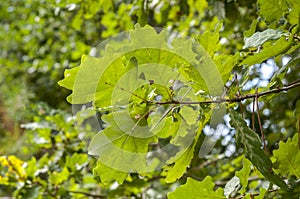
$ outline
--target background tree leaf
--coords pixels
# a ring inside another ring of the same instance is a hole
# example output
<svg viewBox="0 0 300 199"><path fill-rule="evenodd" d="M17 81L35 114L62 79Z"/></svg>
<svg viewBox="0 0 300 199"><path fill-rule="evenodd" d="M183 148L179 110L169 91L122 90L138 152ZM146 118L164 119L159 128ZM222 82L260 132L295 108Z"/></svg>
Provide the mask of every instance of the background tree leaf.
<svg viewBox="0 0 300 199"><path fill-rule="evenodd" d="M288 6L286 0L260 0L258 1L259 9L260 9L259 12L266 20L266 21L270 23L283 17L284 12L286 12L288 8Z"/></svg>
<svg viewBox="0 0 300 199"><path fill-rule="evenodd" d="M187 178L187 183L177 188L175 191L168 194L168 199L176 199L187 198L194 199L198 198L209 199L223 199L227 198L223 195L223 189L219 188L215 191L214 190L214 182L213 182L211 177L207 176L204 180L200 182L195 180L191 178Z"/></svg>

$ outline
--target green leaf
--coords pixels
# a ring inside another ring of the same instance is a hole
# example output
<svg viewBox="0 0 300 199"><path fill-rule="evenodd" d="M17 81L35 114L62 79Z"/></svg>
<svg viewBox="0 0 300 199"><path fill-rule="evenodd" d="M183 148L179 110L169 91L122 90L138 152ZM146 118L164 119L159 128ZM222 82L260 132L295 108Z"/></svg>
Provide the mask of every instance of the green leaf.
<svg viewBox="0 0 300 199"><path fill-rule="evenodd" d="M296 102L296 106L294 112L294 116L300 119L300 101L299 98ZM298 128L300 128L299 126Z"/></svg>
<svg viewBox="0 0 300 199"><path fill-rule="evenodd" d="M300 4L298 0L287 0L287 1L291 8L291 11L289 12L287 17L289 22L292 25L290 26L295 26L291 31L292 33L297 34L299 32L300 24Z"/></svg>
<svg viewBox="0 0 300 199"><path fill-rule="evenodd" d="M83 21L83 9L80 9L73 19L71 23L71 25L74 29L79 31L81 28Z"/></svg>
<svg viewBox="0 0 300 199"><path fill-rule="evenodd" d="M142 27L136 25L134 30L130 31L127 36L129 41L120 41L118 46L108 43L101 58L94 58L83 55L81 65L73 71L66 71L64 80L60 81L60 85L72 90L72 96L67 99L71 104L93 102L94 108L98 109L110 110L109 107L115 107L110 113L101 118L108 126L93 137L89 147L89 154L99 157L98 161L102 163L98 165L97 174L104 175L102 181L107 182L114 180L124 181L124 176L119 180L117 172L147 172L151 169L155 169L160 163L165 163L167 159L162 160L156 157L147 160L149 144L158 142L159 138L167 138L171 136L171 145L179 149L174 157L175 151L167 162L169 165L166 180L172 182L181 177L192 159L195 145L203 127L209 117L198 124L199 107L177 106L171 106L156 104L155 101L197 101L198 97L193 91L203 90L212 96L220 95L223 90L223 84L222 77L215 64L202 47L192 39L176 38L169 42L167 32L163 30L158 34L154 28L148 26ZM111 175L103 173L100 169L104 165L114 170ZM220 25L213 34L212 39L218 43ZM172 124L180 119L180 124ZM225 71L226 76L230 71ZM171 128L167 124L175 126ZM158 95L161 99L157 100Z"/></svg>
<svg viewBox="0 0 300 199"><path fill-rule="evenodd" d="M54 172L50 174L50 182L54 184L56 186L62 183L69 178L69 172L67 168L65 166L61 172L58 172L54 171Z"/></svg>
<svg viewBox="0 0 300 199"><path fill-rule="evenodd" d="M168 199L180 199L184 198L193 199L224 199L227 197L224 197L222 188L218 188L215 192L214 187L215 185L210 176L207 176L204 180L200 182L195 180L191 178L187 178L187 180L186 184L180 186L174 191L170 193L168 193Z"/></svg>
<svg viewBox="0 0 300 199"><path fill-rule="evenodd" d="M260 187L259 194L258 196L255 196L255 199L263 199L266 197L264 197L267 192L267 189L261 188Z"/></svg>
<svg viewBox="0 0 300 199"><path fill-rule="evenodd" d="M244 50L245 48L254 47L258 47L262 45L264 43L269 40L274 40L279 39L282 35L283 37L284 32L280 30L267 29L267 30L261 32L257 32L255 33L250 37L245 37L244 39L245 45L243 46Z"/></svg>
<svg viewBox="0 0 300 199"><path fill-rule="evenodd" d="M294 175L298 178L300 178L300 151L298 145L298 135L297 133L293 136L292 140L290 137L285 143L281 141L280 141L278 149L273 151L273 155L276 160L274 164L276 165L276 171L281 174L289 176L289 177Z"/></svg>
<svg viewBox="0 0 300 199"><path fill-rule="evenodd" d="M27 167L25 169L27 176L31 177L32 178L36 177L35 176L35 173L37 169L37 162L35 157L33 157L28 161L27 162Z"/></svg>
<svg viewBox="0 0 300 199"><path fill-rule="evenodd" d="M273 166L271 161L261 147L261 141L259 137L254 131L249 128L244 120L240 114L235 111L231 109L230 108L231 124L236 130L236 136L237 142L243 145L244 146L245 154L246 158L250 160L265 177L271 182L277 185L283 189L283 190L287 190L289 189L285 182L277 175L273 172L272 166Z"/></svg>
<svg viewBox="0 0 300 199"><path fill-rule="evenodd" d="M221 46L220 42L219 41L219 32L222 26L222 24L220 24L219 23L214 32L211 32L207 31L202 34L201 33L198 37L198 40L201 45L206 51L209 55L213 57L215 52L219 50Z"/></svg>
<svg viewBox="0 0 300 199"><path fill-rule="evenodd" d="M75 82L75 78L78 72L79 68L80 67L76 67L71 69L66 69L64 72L64 77L65 77L64 79L59 81L58 84L63 87L68 88L66 89L72 90ZM83 56L82 60L83 62L84 58Z"/></svg>
<svg viewBox="0 0 300 199"><path fill-rule="evenodd" d="M81 65L75 69L65 71L65 78L58 84L72 90L72 95L68 97L68 102L75 104L81 104L93 101L95 106L101 108L113 105L112 102L121 102L127 99L129 94L135 91L135 86L145 84L154 79L158 81L154 83L165 85L171 80L175 78L183 82L188 82L190 86L197 91L201 89L207 91L212 95L220 95L223 85L222 78L214 63L202 47L190 40L181 38L177 38L172 41L172 48L169 47L166 31L161 31L158 35L152 27L146 26L142 28L137 25L134 30L129 33L130 41L125 40L120 41L120 47L116 50L112 48L113 44L107 43L104 55L100 58L94 58L87 56L82 56ZM131 72L135 67L138 72L138 77L145 76L142 72L147 72L146 77L140 78L136 81L132 81L133 72ZM219 39L217 29L213 36L216 43ZM164 68L158 67L155 70L153 63L162 66L169 66ZM112 96L114 90L118 91L119 95ZM144 67L147 65L152 64L152 67ZM177 76L180 72L180 77Z"/></svg>
<svg viewBox="0 0 300 199"><path fill-rule="evenodd" d="M179 141L176 142L181 144L178 145L183 145L182 150L181 150L173 157L168 160L167 159L167 164L175 164L173 166L169 166L165 167L166 177L166 182L169 183L173 182L180 178L185 172L187 167L189 166L194 154L195 146L203 128L210 118L211 114L212 113L208 113L205 118L204 120L200 121L200 123L196 134L190 131L186 134L188 135L184 137L185 138L179 137ZM187 127L183 126L179 131L183 132L181 131L187 132ZM187 144L188 142L188 147L184 146L186 142ZM173 143L175 139L174 139L170 141L172 142L173 140ZM189 143L192 142L191 144Z"/></svg>
<svg viewBox="0 0 300 199"><path fill-rule="evenodd" d="M219 71L221 74L223 82L227 82L228 79L231 73L233 68L237 65L239 57L239 55L237 52L235 55L215 56L214 59L216 60L214 60L217 66Z"/></svg>
<svg viewBox="0 0 300 199"><path fill-rule="evenodd" d="M250 29L244 32L243 35L245 37L249 37L255 33L256 27L258 23L258 20L254 19L256 20L253 20L250 26Z"/></svg>
<svg viewBox="0 0 300 199"><path fill-rule="evenodd" d="M263 47L262 51L253 55L249 56L246 57L241 63L241 65L252 65L263 62L265 60L273 57L288 51L293 42L293 38L291 36L287 41L285 37L281 37L281 38L274 43L274 44L270 42L266 42L263 46Z"/></svg>
<svg viewBox="0 0 300 199"><path fill-rule="evenodd" d="M129 172L130 171L145 172L151 168L151 165L147 165L146 156L147 156L148 148L149 143L157 142L157 137L150 133L149 127L142 127L137 125L128 119L128 114L124 111L120 111L111 113L102 117L103 121L110 125L110 126L101 131L93 137L88 150L90 155L94 155L99 156L98 160L102 162L108 167L110 166L112 169ZM110 181L117 178L117 175L111 175L107 174L106 177L107 179L110 175ZM102 174L102 171L97 172Z"/></svg>
<svg viewBox="0 0 300 199"><path fill-rule="evenodd" d="M293 199L299 199L300 195L300 191L298 190L299 191L286 192L282 192L284 193L280 194L282 197L282 198Z"/></svg>
<svg viewBox="0 0 300 199"><path fill-rule="evenodd" d="M259 10L259 14L263 16L266 20L266 21L270 23L281 18L288 9L288 6L286 0L258 0Z"/></svg>
<svg viewBox="0 0 300 199"><path fill-rule="evenodd" d="M196 110L198 109L195 110L191 107L183 106L181 110L181 114L185 120L188 125L192 125L196 123L199 113L200 112Z"/></svg>
<svg viewBox="0 0 300 199"><path fill-rule="evenodd" d="M81 65L72 69L65 70L64 74L65 78L57 83L64 87L73 91L71 95L67 99L69 103L74 104L84 104L90 102L94 99L95 92L97 87L97 83L104 69L102 66L104 64L97 58L91 57L83 54L81 61Z"/></svg>
<svg viewBox="0 0 300 199"><path fill-rule="evenodd" d="M288 18L289 23L293 26L296 26L292 28L292 33L297 33L299 31L299 27L300 11L295 9L294 9L290 11L287 18Z"/></svg>
<svg viewBox="0 0 300 199"><path fill-rule="evenodd" d="M193 157L196 143L196 138L193 137L195 136L189 135L191 137L188 139L194 139L193 142L187 149L183 147L183 150L179 151L176 155L176 156L169 159L166 163L169 164L173 164L174 162L174 166L169 167L171 166L165 168L165 170L167 174L166 179L165 179L167 183L171 183L182 177L190 163ZM187 138L188 137L183 138L186 140Z"/></svg>
<svg viewBox="0 0 300 199"><path fill-rule="evenodd" d="M240 183L242 186L242 193L245 193L246 191L247 186L248 184L248 180L251 170L251 163L248 159L244 158L243 161L243 168L240 170L235 172L235 175L240 179Z"/></svg>
<svg viewBox="0 0 300 199"><path fill-rule="evenodd" d="M138 19L138 23L142 26L145 26L147 24L148 20L148 11L149 13L148 7L148 3L143 0L139 0L137 4L138 4L139 8L137 12Z"/></svg>
<svg viewBox="0 0 300 199"><path fill-rule="evenodd" d="M88 162L88 158L87 154L81 154L75 153L71 156L67 156L66 161L66 166L71 169L71 171L75 172L82 169Z"/></svg>
<svg viewBox="0 0 300 199"><path fill-rule="evenodd" d="M95 176L100 176L101 182L106 185L110 183L114 180L115 180L120 184L122 184L124 182L128 175L128 172L124 172L119 170L114 169L109 166L104 165L104 164L99 161L97 161L97 165L93 170L94 177Z"/></svg>

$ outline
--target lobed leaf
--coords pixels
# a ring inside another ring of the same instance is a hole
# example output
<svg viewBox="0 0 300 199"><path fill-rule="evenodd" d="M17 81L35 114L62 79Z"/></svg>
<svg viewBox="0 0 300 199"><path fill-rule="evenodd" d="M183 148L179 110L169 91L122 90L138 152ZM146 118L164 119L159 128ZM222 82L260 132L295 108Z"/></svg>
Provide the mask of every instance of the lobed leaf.
<svg viewBox="0 0 300 199"><path fill-rule="evenodd" d="M107 44L102 57L98 58L83 56L80 67L65 71L65 79L59 82L60 85L72 90L72 95L67 99L72 104L92 102L95 109L105 109L109 107L119 107L101 118L108 126L93 137L89 147L89 154L98 156L99 163L94 173L99 174L102 181L107 183L113 180L123 182L125 178L125 173L134 172L140 173L155 169L159 165L166 162L168 165L166 181L171 183L182 176L193 157L195 145L203 127L209 117L197 124L199 120L198 115L199 111L198 107L159 105L154 101L197 101L198 96L193 93L202 90L213 96L220 95L223 89L223 83L222 78L227 79L230 71L223 68L237 61L232 57L223 61L221 74L214 62L201 46L190 39L178 38L173 39L171 44L168 40L166 31L156 32L154 28L148 26L142 27L136 24L135 29L126 34L127 41L120 41L119 47ZM171 138L170 146L175 148L177 153L172 152L169 160L153 155L149 160L149 144L158 142L160 138ZM211 38L217 45L219 38L218 31L221 27L220 25ZM113 174L103 173L110 167ZM211 54L215 50L210 48ZM179 119L181 124L176 123Z"/></svg>
<svg viewBox="0 0 300 199"><path fill-rule="evenodd" d="M201 133L203 128L210 118L211 114L212 113L208 113L205 118L204 120L200 121L198 129L195 135L193 132L188 132L187 136L184 137L184 141L181 137L181 140L177 141L177 144L180 143L180 145L185 145L186 142L190 145L188 147L184 147L173 157L169 159L166 163L170 165L174 163L174 165L165 167L166 174L166 182L169 183L173 182L180 178L184 173L189 165L194 155L195 146L196 146L198 139ZM187 127L183 130L187 131ZM170 141L172 142L173 141L174 143L174 140Z"/></svg>
<svg viewBox="0 0 300 199"><path fill-rule="evenodd" d="M199 35L198 38L198 40L201 45L206 51L209 55L213 57L214 53L220 49L221 45L219 41L220 37L219 39L219 32L222 27L222 24L218 24L214 32L205 31L204 33Z"/></svg>
<svg viewBox="0 0 300 199"><path fill-rule="evenodd" d="M214 192L214 187L215 185L210 176L207 176L204 180L200 182L195 180L191 178L187 178L187 180L186 184L180 186L174 191L169 193L168 195L168 199L183 199L181 198L197 199L201 198L202 199L223 199L227 198L223 195L223 189L219 188L215 191Z"/></svg>
<svg viewBox="0 0 300 199"><path fill-rule="evenodd" d="M251 170L251 163L248 159L244 158L243 161L243 168L240 170L235 172L235 175L240 179L240 183L242 186L242 193L245 193L246 191L246 189L248 185L248 180Z"/></svg>
<svg viewBox="0 0 300 199"><path fill-rule="evenodd" d="M276 168L275 171L276 171L281 174L289 176L294 176L298 178L300 178L300 151L298 145L298 134L296 133L291 140L291 138L290 138L285 142L280 141L278 149L273 151L273 157L276 158L275 164Z"/></svg>

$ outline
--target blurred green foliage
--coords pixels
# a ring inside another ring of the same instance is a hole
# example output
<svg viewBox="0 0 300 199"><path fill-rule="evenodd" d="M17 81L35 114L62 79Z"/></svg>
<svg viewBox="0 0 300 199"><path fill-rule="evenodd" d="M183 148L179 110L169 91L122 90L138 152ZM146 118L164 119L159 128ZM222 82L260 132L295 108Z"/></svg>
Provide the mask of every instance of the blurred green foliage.
<svg viewBox="0 0 300 199"><path fill-rule="evenodd" d="M80 133L89 131L85 129L79 129L74 124L74 116L70 115L71 107L65 100L70 93L56 83L63 78L64 70L78 66L82 55L92 53L95 46L105 39L124 31L131 30L136 23L177 31L183 35L196 37L220 68L226 68L226 85L230 87L226 94L231 98L240 95L254 94L257 86L259 92L281 87L299 80L299 48L300 8L297 0L226 0L159 0L66 0L9 0L0 2L0 155L0 196L13 196L17 198L164 198L178 186L187 183L168 196L174 198L186 193L189 183L201 190L204 182L208 182L209 187L223 189L228 181L238 175L241 189L229 186L230 196L248 198L256 196L260 198L299 198L300 193L299 170L299 153L296 133L299 129L299 107L300 91L299 87L289 91L267 95L259 99L260 116L267 144L268 155L271 156L274 149L274 157L270 157L275 166L274 172L287 181L290 191L276 190L257 169L249 166L244 156L245 152L239 144L235 142L233 129L227 135L221 135L212 152L204 158L198 158L198 152L205 135L201 134L195 147L194 157L184 175L174 183L166 183L160 171L142 175L130 174L122 185L115 182L105 186L98 176L93 175L92 170L96 165L96 159L87 155L86 147L80 138ZM244 49L244 38L250 38L255 33L267 30L272 29L284 34L279 38L270 37L258 46L252 43ZM232 104L250 123L254 123L254 130L260 135L258 119L252 120L252 99ZM282 158L282 154L292 148L293 155L286 157L291 163ZM234 173L238 170L245 171L246 178ZM213 193L220 196L220 190ZM230 155L226 153L232 148Z"/></svg>

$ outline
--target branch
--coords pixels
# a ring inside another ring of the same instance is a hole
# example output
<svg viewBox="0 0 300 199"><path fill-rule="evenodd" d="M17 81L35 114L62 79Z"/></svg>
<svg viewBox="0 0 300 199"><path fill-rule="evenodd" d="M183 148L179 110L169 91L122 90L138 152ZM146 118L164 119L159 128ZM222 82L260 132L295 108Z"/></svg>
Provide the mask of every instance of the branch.
<svg viewBox="0 0 300 199"><path fill-rule="evenodd" d="M230 180L226 181L217 181L216 180L215 185L219 187L224 187L229 181ZM262 179L261 177L257 176L253 176L248 178L248 183L253 182L251 181L256 181Z"/></svg>
<svg viewBox="0 0 300 199"><path fill-rule="evenodd" d="M213 164L218 161L226 157L224 154L221 154L219 155L215 158L210 159L204 162L198 166L192 169L199 170L200 170L210 165L211 164Z"/></svg>
<svg viewBox="0 0 300 199"><path fill-rule="evenodd" d="M101 198L99 199L105 198L108 196L102 195L92 194L87 192L81 191L77 191L67 190L71 193L76 194L80 194L91 197L96 198Z"/></svg>
<svg viewBox="0 0 300 199"><path fill-rule="evenodd" d="M175 101L176 100L170 101L161 102L153 101L148 101L148 103L163 105L168 104L177 104L196 105L206 104L219 103L225 103L223 102L231 103L240 102L246 99L253 98L258 98L269 94L278 93L292 89L297 87L300 86L300 80L298 80L294 82L285 86L258 93L250 94L239 96L236 97L231 99L221 98L216 100L198 101Z"/></svg>
<svg viewBox="0 0 300 199"><path fill-rule="evenodd" d="M246 197L246 196L244 193L243 195L233 198L228 198L231 199L242 199ZM271 189L273 190L268 190L269 193L275 192L279 190L280 189ZM257 193L253 194L250 194L250 196L254 197L255 196L259 196L260 194L261 193Z"/></svg>

